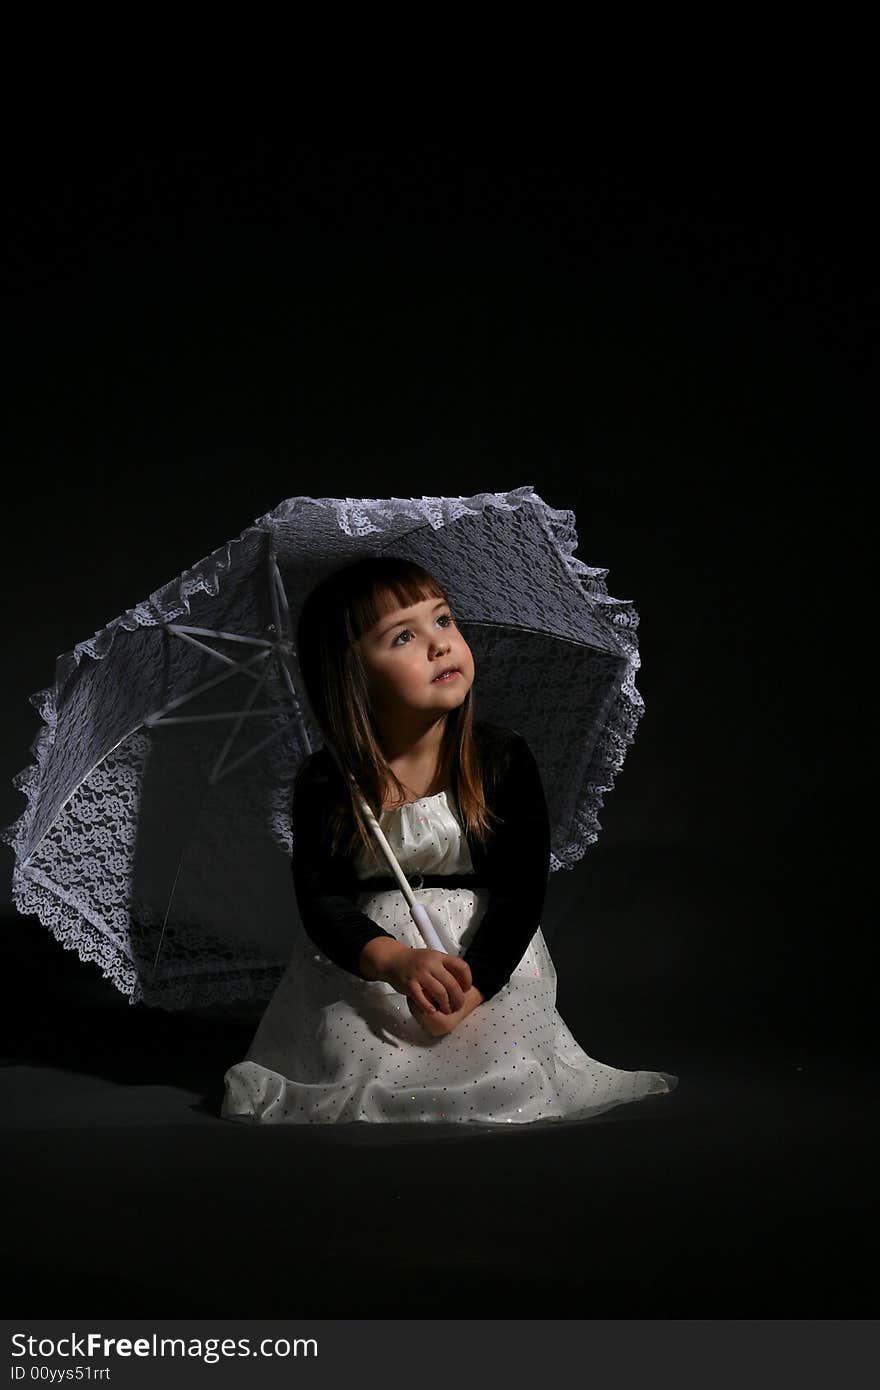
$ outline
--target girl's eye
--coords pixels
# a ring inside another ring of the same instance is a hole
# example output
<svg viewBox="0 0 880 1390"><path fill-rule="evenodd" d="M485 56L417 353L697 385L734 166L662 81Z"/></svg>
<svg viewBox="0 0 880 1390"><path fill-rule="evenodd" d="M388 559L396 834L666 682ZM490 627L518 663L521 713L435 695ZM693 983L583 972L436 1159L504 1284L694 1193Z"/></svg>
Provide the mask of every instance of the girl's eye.
<svg viewBox="0 0 880 1390"><path fill-rule="evenodd" d="M454 624L454 620L449 613L439 614L437 621L449 624ZM404 636L408 633L411 635L411 630L405 629L397 635L392 642L392 646L400 644L400 638Z"/></svg>

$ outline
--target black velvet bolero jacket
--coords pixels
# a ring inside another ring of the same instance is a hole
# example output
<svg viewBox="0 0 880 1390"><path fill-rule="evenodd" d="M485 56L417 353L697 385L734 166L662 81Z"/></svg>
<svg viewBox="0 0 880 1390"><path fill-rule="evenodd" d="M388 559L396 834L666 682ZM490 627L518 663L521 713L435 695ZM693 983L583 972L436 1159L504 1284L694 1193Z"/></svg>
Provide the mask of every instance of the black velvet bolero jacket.
<svg viewBox="0 0 880 1390"><path fill-rule="evenodd" d="M483 754L485 800L505 823L493 825L486 848L466 835L475 873L453 881L490 889L490 901L464 956L470 966L473 983L488 1000L507 983L539 927L549 878L550 832L547 804L538 767L526 740L515 730L483 720L474 720L474 735ZM324 747L305 758L294 781L292 811L292 875L299 914L307 934L323 954L335 964L365 980L358 963L364 944L378 936L394 937L356 907L357 895L366 889L348 856L330 854L330 815L343 789L341 774L331 754ZM426 886L442 883L443 875L428 876ZM387 883L400 889L389 875Z"/></svg>

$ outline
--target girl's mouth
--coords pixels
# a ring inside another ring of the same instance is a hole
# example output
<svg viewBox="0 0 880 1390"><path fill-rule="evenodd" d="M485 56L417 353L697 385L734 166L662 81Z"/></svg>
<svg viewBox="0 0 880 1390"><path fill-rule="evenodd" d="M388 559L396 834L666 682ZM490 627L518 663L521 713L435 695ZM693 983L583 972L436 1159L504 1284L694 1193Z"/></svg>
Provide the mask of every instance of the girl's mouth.
<svg viewBox="0 0 880 1390"><path fill-rule="evenodd" d="M453 669L445 674L435 678L431 683L445 683L458 677L460 673L457 669Z"/></svg>

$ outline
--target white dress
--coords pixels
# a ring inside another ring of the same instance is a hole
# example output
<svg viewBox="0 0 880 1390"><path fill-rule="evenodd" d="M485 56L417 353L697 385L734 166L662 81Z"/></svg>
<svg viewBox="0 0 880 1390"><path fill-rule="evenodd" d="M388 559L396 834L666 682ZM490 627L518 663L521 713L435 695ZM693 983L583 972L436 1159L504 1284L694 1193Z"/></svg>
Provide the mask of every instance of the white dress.
<svg viewBox="0 0 880 1390"><path fill-rule="evenodd" d="M410 1012L406 998L385 981L365 981L328 961L300 928L291 961L263 1015L246 1058L226 1071L221 1117L251 1123L418 1122L512 1124L592 1117L615 1106L676 1089L677 1077L665 1072L620 1070L591 1058L582 1050L555 1008L557 975L540 927L507 985L470 1013L449 1035L430 1037ZM380 824L406 875L474 871L452 793L443 792L382 811ZM414 889L417 900L427 904L462 952L467 948L489 903L489 889ZM407 945L424 946L400 889L360 893L357 908ZM384 873L360 846L355 863L359 879Z"/></svg>

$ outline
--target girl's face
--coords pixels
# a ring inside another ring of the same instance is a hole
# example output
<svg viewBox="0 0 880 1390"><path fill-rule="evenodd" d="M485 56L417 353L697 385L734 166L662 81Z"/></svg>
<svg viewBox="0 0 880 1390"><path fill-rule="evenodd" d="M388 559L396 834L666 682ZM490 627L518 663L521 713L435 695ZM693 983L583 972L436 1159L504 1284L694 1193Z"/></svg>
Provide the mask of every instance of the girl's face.
<svg viewBox="0 0 880 1390"><path fill-rule="evenodd" d="M361 637L359 645L374 711L380 715L400 715L405 713L437 715L458 707L464 700L474 681L474 663L470 648L458 629L446 601L432 596L408 608L390 607L373 628ZM436 680L437 676L449 667L457 667L458 674L446 680Z"/></svg>

